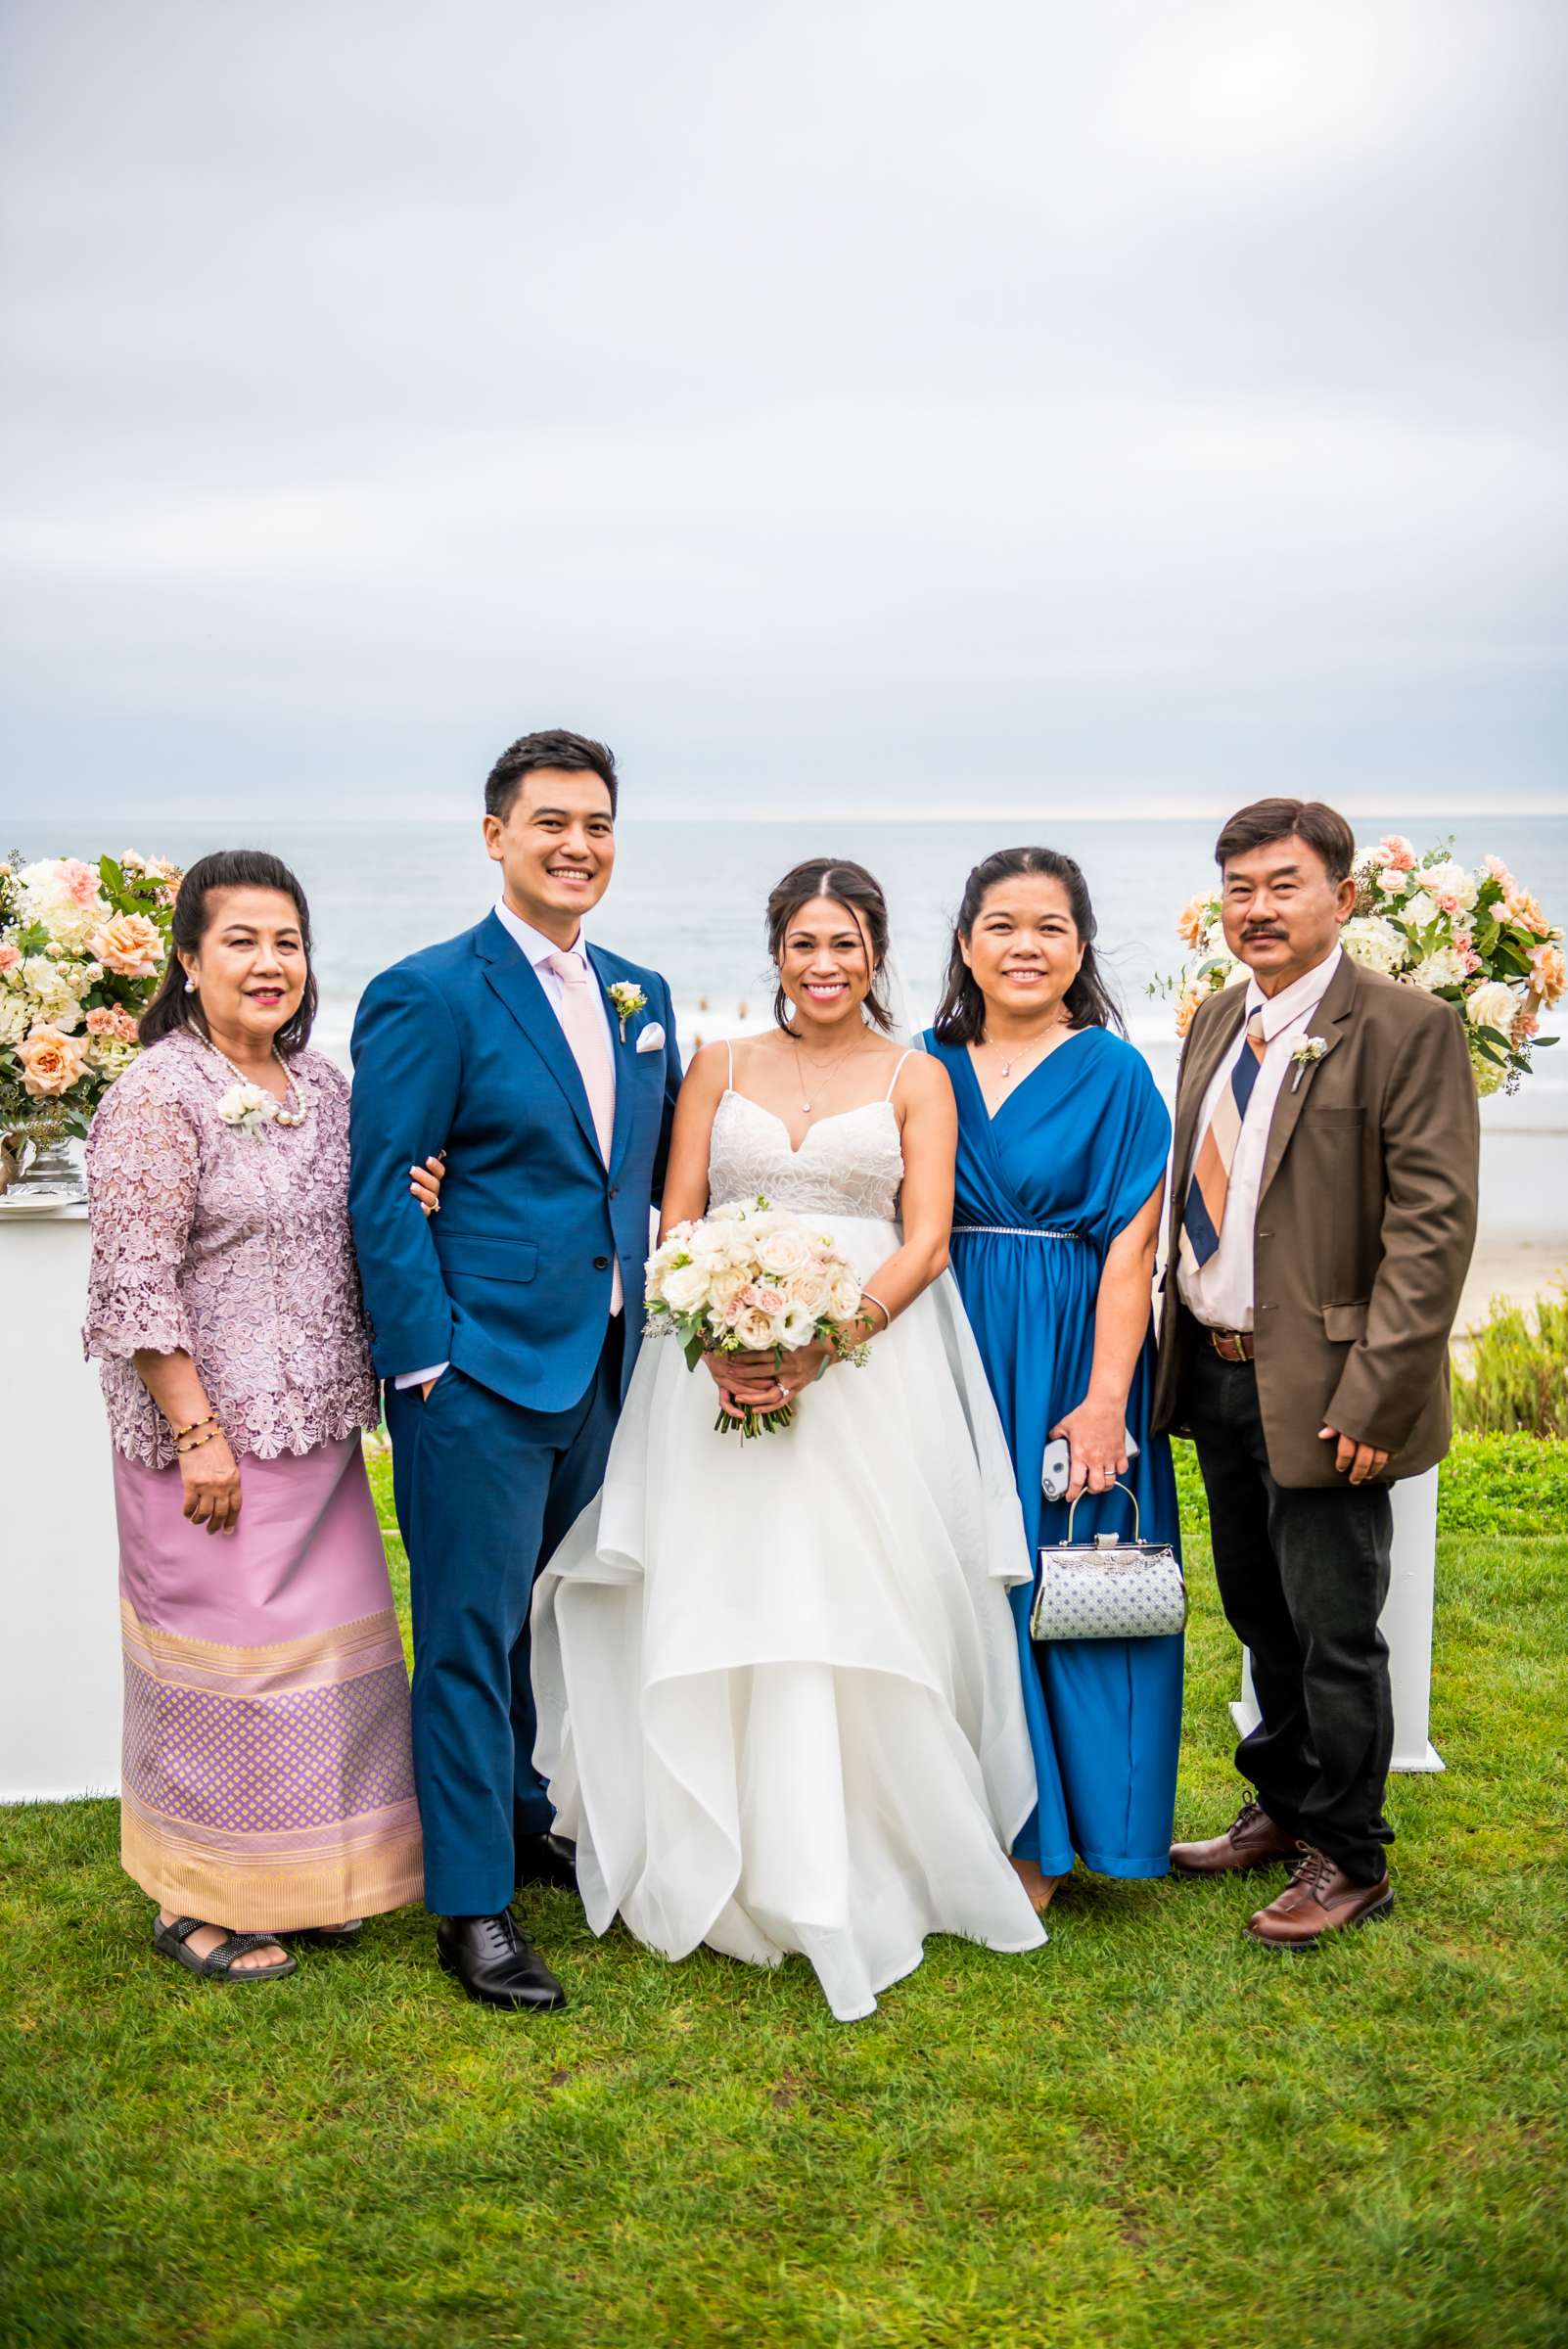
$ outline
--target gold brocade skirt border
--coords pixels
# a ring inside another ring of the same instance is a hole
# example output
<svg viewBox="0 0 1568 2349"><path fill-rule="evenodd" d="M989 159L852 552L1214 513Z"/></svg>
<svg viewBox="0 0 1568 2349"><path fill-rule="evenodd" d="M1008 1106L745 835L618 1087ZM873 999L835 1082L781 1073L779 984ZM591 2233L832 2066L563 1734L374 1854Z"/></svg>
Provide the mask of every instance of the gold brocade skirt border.
<svg viewBox="0 0 1568 2349"><path fill-rule="evenodd" d="M388 1911L423 1897L422 1848L413 1782L407 1678L396 1621L391 1611L265 1648L227 1648L147 1627L122 1600L125 1706L121 1854L126 1872L162 1908L240 1930L297 1930Z"/></svg>

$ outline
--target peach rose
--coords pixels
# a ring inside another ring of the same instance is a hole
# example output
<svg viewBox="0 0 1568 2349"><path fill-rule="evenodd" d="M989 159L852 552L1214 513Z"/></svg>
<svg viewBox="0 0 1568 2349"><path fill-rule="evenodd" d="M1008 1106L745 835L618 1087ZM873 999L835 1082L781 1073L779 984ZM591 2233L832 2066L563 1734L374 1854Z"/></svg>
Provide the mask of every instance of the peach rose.
<svg viewBox="0 0 1568 2349"><path fill-rule="evenodd" d="M1197 1011L1206 998L1207 990L1196 986L1185 990L1177 1004L1175 1016L1176 1030L1178 1037L1185 1038Z"/></svg>
<svg viewBox="0 0 1568 2349"><path fill-rule="evenodd" d="M1202 944L1208 919L1207 907L1208 901L1200 895L1192 898L1178 915L1176 925L1178 934L1188 946L1195 949Z"/></svg>
<svg viewBox="0 0 1568 2349"><path fill-rule="evenodd" d="M1568 964L1560 947L1548 944L1536 948L1531 955L1534 990L1548 1006L1555 1004L1568 987Z"/></svg>
<svg viewBox="0 0 1568 2349"><path fill-rule="evenodd" d="M1537 899L1528 892L1519 892L1505 909L1508 916L1527 932L1544 939L1547 937L1550 927Z"/></svg>
<svg viewBox="0 0 1568 2349"><path fill-rule="evenodd" d="M68 1036L52 1027L36 1028L17 1049L17 1056L22 1066L23 1089L32 1097L57 1097L69 1091L84 1075L84 1048L79 1039Z"/></svg>
<svg viewBox="0 0 1568 2349"><path fill-rule="evenodd" d="M1375 853L1377 864L1398 872L1409 872L1415 868L1415 852L1409 840L1403 836L1389 835L1379 842Z"/></svg>
<svg viewBox="0 0 1568 2349"><path fill-rule="evenodd" d="M129 979L147 979L157 977L164 960L163 940L156 924L146 916L133 913L114 915L88 943L92 955L115 975Z"/></svg>
<svg viewBox="0 0 1568 2349"><path fill-rule="evenodd" d="M0 942L0 974L5 974L18 966L22 959L20 949L9 941Z"/></svg>
<svg viewBox="0 0 1568 2349"><path fill-rule="evenodd" d="M106 1037L121 1043L131 1043L137 1040L137 1025L119 1006L101 1006L88 1010L85 1021L87 1032L96 1037Z"/></svg>

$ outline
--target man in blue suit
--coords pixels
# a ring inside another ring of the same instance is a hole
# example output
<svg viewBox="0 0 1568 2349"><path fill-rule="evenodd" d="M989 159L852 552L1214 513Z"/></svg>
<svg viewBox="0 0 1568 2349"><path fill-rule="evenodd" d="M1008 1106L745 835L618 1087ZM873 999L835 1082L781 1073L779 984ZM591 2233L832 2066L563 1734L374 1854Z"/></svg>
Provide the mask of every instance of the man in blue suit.
<svg viewBox="0 0 1568 2349"><path fill-rule="evenodd" d="M473 1998L508 2008L555 2009L565 1993L510 1913L518 1882L573 1882L572 1847L553 1836L548 1793L533 1767L529 1611L535 1573L598 1488L639 1340L642 1268L680 1074L669 992L663 978L583 941L581 920L603 896L614 866L618 773L606 747L567 731L528 734L503 754L486 781L484 840L504 878L499 903L473 931L410 956L371 982L354 1022L350 1201L357 1254L392 1444L396 1511L412 1567L414 1762L425 1843L427 1906L438 1915L438 1957ZM447 1164L438 1216L426 1220L407 1196L410 1166L444 1150Z"/></svg>

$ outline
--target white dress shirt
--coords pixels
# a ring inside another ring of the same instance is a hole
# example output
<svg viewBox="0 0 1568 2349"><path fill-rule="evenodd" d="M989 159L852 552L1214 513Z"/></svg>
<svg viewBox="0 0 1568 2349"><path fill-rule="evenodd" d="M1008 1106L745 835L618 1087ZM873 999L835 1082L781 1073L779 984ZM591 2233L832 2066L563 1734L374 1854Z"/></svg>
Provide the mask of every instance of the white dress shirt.
<svg viewBox="0 0 1568 2349"><path fill-rule="evenodd" d="M609 1005L585 952L585 943L580 928L573 948L561 950L553 941L525 922L503 899L494 906L496 916L530 961L558 1019L562 1006L563 981L549 965L548 958L562 951L570 951L583 961L587 969L593 997L601 1012L614 1089L617 1073L617 1058ZM448 1365L444 1362L397 1376L393 1383L398 1390L433 1382Z"/></svg>
<svg viewBox="0 0 1568 2349"><path fill-rule="evenodd" d="M1226 1085L1246 1044L1247 1028L1254 1013L1260 1011L1267 1047L1247 1105L1230 1169L1218 1249L1205 1265L1192 1270L1177 1261L1178 1294L1190 1313L1205 1326L1233 1331L1250 1331L1254 1324L1254 1227L1270 1126L1281 1087L1292 1065L1291 1052L1303 1038L1343 955L1337 944L1327 958L1271 997L1264 995L1255 977L1248 983L1245 1012L1234 1044L1210 1079L1195 1133L1194 1160L1222 1086Z"/></svg>

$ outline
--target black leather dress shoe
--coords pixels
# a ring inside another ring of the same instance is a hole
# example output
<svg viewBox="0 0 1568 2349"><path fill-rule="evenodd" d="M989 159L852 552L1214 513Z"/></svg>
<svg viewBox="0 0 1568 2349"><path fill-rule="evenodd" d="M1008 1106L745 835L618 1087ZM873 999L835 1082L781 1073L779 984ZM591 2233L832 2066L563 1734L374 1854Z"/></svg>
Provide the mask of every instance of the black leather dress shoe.
<svg viewBox="0 0 1568 2349"><path fill-rule="evenodd" d="M456 1978L471 1999L503 2008L552 2012L567 2005L566 1994L528 1937L520 1931L509 1909L492 1915L438 1918L437 1930L438 1958L442 1970Z"/></svg>
<svg viewBox="0 0 1568 2349"><path fill-rule="evenodd" d="M515 1837L516 1880L519 1886L544 1885L576 1893L576 1844L554 1833L529 1834Z"/></svg>

